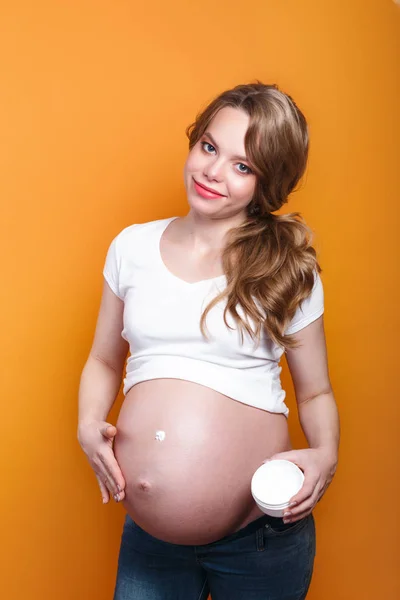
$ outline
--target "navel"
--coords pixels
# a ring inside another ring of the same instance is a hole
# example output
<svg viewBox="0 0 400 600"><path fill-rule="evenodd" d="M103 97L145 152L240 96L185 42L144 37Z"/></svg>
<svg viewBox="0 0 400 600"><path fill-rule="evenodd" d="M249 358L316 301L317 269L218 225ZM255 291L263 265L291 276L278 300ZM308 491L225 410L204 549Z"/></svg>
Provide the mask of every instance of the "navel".
<svg viewBox="0 0 400 600"><path fill-rule="evenodd" d="M151 488L151 486L149 482L142 480L144 481L139 481L139 482L138 486L140 490L147 491L149 491Z"/></svg>

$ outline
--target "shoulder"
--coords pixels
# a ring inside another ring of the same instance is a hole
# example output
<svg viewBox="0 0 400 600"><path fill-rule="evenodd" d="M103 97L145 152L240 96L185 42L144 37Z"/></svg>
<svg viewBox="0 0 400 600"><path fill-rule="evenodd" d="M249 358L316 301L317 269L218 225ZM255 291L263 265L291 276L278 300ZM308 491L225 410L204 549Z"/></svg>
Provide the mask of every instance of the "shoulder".
<svg viewBox="0 0 400 600"><path fill-rule="evenodd" d="M127 226L118 232L114 239L120 250L130 247L135 243L140 240L141 244L144 241L149 240L152 233L156 233L164 227L173 217L154 220L141 223L134 223Z"/></svg>
<svg viewBox="0 0 400 600"><path fill-rule="evenodd" d="M314 284L309 296L302 301L297 308L293 318L285 331L285 335L289 335L295 333L314 321L324 313L324 292L323 283L319 273L315 268L313 273L314 277Z"/></svg>

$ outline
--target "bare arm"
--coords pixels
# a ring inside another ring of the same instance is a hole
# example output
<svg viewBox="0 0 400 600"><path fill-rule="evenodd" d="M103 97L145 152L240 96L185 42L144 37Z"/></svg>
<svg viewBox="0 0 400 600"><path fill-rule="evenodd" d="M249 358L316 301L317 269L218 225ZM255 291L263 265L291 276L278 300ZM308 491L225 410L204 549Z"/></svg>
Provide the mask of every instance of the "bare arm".
<svg viewBox="0 0 400 600"><path fill-rule="evenodd" d="M78 425L96 420L106 421L108 415L114 403L120 389L122 378L122 374L116 371L102 360L90 354L86 362L81 375L78 398Z"/></svg>
<svg viewBox="0 0 400 600"><path fill-rule="evenodd" d="M123 325L123 301L118 298L104 281L103 290L93 343L90 353L81 375L79 391L79 404L78 423L87 422L93 420L105 420L118 394L121 384L125 360L128 350L128 344L121 336Z"/></svg>
<svg viewBox="0 0 400 600"><path fill-rule="evenodd" d="M95 472L103 498L103 502L108 503L110 493L117 502L124 498L125 482L120 468L113 453L113 440L117 432L116 428L106 421L109 411L114 403L120 388L125 360L129 346L127 342L121 337L123 326L123 301L116 296L104 280L103 291L92 348L81 375L79 391L78 424L77 438L88 459L91 466Z"/></svg>
<svg viewBox="0 0 400 600"><path fill-rule="evenodd" d="M293 336L301 345L297 348L287 350L286 354L288 366L290 371L294 386L300 422L310 447L323 449L337 460L340 434L339 416L329 376L326 342L324 330L323 315L315 321Z"/></svg>
<svg viewBox="0 0 400 600"><path fill-rule="evenodd" d="M292 336L299 344L297 348L287 350L286 357L294 386L300 422L310 448L291 451L274 455L272 459L282 458L296 463L304 472L305 480L302 488L291 500L290 510L285 513L285 522L297 521L311 513L316 504L321 498L332 480L337 467L340 430L338 411L329 377L323 315Z"/></svg>

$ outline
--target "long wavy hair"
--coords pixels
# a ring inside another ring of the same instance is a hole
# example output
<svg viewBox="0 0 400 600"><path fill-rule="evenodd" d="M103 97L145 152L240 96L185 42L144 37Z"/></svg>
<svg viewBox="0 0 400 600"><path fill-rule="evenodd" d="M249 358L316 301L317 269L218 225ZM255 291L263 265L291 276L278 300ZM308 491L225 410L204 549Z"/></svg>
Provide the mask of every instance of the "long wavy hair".
<svg viewBox="0 0 400 600"><path fill-rule="evenodd" d="M292 337L284 334L300 303L310 295L314 284L314 272L322 272L312 245L313 233L298 211L283 215L271 214L283 206L303 175L307 164L309 141L306 119L291 97L279 90L276 84L267 85L257 81L250 84L239 85L218 95L196 118L186 129L190 151L199 140L218 111L227 106L245 111L249 117L249 124L245 137L245 150L256 178L255 194L246 209L246 219L242 224L229 230L222 256L222 266L227 279L227 287L211 301L202 313L200 324L202 334L206 337L206 318L209 311L222 300L227 298L223 321L229 328L226 318L228 311L238 326L242 341L244 332L259 343L262 329L277 344L285 349L297 347ZM243 319L238 312L238 305L242 308Z"/></svg>

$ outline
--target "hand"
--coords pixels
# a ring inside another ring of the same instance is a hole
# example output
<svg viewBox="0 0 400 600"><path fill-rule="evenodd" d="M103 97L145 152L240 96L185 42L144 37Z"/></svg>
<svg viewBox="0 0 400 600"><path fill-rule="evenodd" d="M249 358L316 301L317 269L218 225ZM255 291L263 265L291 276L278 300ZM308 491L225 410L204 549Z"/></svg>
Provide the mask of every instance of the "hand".
<svg viewBox="0 0 400 600"><path fill-rule="evenodd" d="M116 502L123 500L125 496L125 482L120 468L116 460L113 450L113 440L117 432L116 427L104 421L94 421L86 423L84 422L78 425L78 440L88 459L90 464L94 471L99 484L104 503L108 503L111 494Z"/></svg>
<svg viewBox="0 0 400 600"><path fill-rule="evenodd" d="M305 477L303 485L297 494L290 499L290 504L283 517L285 523L295 522L309 515L312 511L317 503L322 497L332 480L336 470L337 462L337 457L333 452L320 448L310 448L279 453L274 455L262 463L277 459L290 461L296 464L303 472Z"/></svg>

